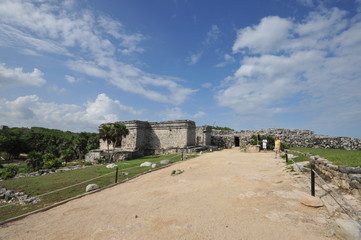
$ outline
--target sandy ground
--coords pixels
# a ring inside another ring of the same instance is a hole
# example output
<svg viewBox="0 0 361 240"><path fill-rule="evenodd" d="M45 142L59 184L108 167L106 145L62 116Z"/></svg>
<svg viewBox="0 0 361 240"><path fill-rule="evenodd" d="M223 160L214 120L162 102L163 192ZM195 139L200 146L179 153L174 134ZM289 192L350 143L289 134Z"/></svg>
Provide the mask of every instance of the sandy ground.
<svg viewBox="0 0 361 240"><path fill-rule="evenodd" d="M299 200L301 195L309 194L309 190L285 169L283 160L274 158L274 153L243 153L236 149L230 149L206 154L145 175L108 189L72 201L44 212L32 215L20 220L0 226L0 239L45 239L49 240L62 239L108 239L143 240L154 239L193 239L200 240L211 239L215 240L278 239L313 239L338 239L330 234L328 214L325 207L313 208L302 205ZM185 172L171 177L171 171L180 169Z"/></svg>

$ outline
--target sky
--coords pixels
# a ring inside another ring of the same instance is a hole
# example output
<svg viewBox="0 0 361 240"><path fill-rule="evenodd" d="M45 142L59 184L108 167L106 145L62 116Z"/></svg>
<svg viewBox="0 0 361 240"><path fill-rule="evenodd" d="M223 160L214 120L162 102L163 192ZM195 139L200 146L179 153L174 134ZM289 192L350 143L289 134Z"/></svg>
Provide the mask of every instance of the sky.
<svg viewBox="0 0 361 240"><path fill-rule="evenodd" d="M138 120L148 121L193 120L197 126L206 125L228 127L237 130L250 130L274 128L307 129L319 134L361 138L361 0L138 0L0 0L0 124L12 127L29 127L36 126L78 132L97 132L99 124L119 121Z"/></svg>

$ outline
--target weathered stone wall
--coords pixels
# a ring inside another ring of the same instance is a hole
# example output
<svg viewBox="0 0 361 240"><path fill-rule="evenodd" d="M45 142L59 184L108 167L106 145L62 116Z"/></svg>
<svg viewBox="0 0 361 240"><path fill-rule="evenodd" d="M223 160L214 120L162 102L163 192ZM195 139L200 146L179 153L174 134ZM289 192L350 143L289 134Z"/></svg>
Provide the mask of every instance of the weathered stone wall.
<svg viewBox="0 0 361 240"><path fill-rule="evenodd" d="M148 141L148 149L156 149L179 148L183 148L187 146L191 146L195 145L195 124L193 121L185 120L177 120L179 121L159 122L153 122L149 123L151 128L151 134L149 134L150 139Z"/></svg>
<svg viewBox="0 0 361 240"><path fill-rule="evenodd" d="M136 121L131 121L117 122L125 125L129 131L129 134L123 139L120 147L116 147L117 150L124 151L132 151L145 152L146 154L152 154L161 149L182 148L195 145L195 122L187 120L182 120L162 122L152 122L140 121L134 120ZM107 150L107 146L104 141L100 140L100 150ZM109 149L113 149L111 145Z"/></svg>
<svg viewBox="0 0 361 240"><path fill-rule="evenodd" d="M341 149L352 150L361 150L361 139L356 138L344 137L333 137L322 135L317 135L312 131L308 130L288 129L271 128L271 129L252 130L232 131L226 131L212 130L212 145L229 148L235 146L235 137L239 137L241 147L250 143L252 135L256 135L257 131L259 131L260 135L279 136L282 142L283 142L290 146L304 147L323 148Z"/></svg>
<svg viewBox="0 0 361 240"><path fill-rule="evenodd" d="M200 146L207 146L211 145L211 136L212 130L211 126L199 126L201 127L196 127L196 134L195 145Z"/></svg>

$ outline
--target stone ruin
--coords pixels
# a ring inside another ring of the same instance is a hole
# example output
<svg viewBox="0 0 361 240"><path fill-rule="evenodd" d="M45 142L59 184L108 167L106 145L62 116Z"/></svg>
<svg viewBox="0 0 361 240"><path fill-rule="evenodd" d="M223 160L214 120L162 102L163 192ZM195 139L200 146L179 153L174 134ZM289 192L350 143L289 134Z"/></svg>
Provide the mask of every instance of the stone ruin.
<svg viewBox="0 0 361 240"><path fill-rule="evenodd" d="M114 150L114 157L116 161L131 159L147 155L160 154L172 154L193 153L210 149L239 147L243 151L252 141L252 136L259 132L261 136L279 136L281 140L289 146L342 149L351 150L361 150L361 139L346 137L332 137L314 134L314 132L309 130L289 129L274 128L257 130L244 130L236 131L216 130L211 127L206 125L197 127L194 121L188 120L182 120L159 122L151 122L135 120L131 121L116 122L125 125L129 131L129 135L124 138L119 146L116 146ZM107 153L107 146L105 142L100 139L100 149L93 150L86 155L86 161L93 161L98 158L104 157ZM112 146L109 147L112 151Z"/></svg>
<svg viewBox="0 0 361 240"><path fill-rule="evenodd" d="M273 136L271 137L279 136L282 142L283 142L289 146L315 148L345 149L346 150L361 150L361 139L348 137L332 137L324 135L319 135L310 130L289 129L273 128L268 129L254 130L228 131L218 130L212 130L211 137L211 144L222 148L226 148L239 147L244 150L252 141L252 136L256 135L257 130L261 136Z"/></svg>
<svg viewBox="0 0 361 240"><path fill-rule="evenodd" d="M211 144L211 126L204 126L196 127L195 122L188 120L182 120L159 122L151 122L134 120L130 121L117 122L117 123L124 124L129 131L129 133L126 137L122 139L120 146L116 146L114 150L114 158L119 161L120 160L130 159L143 156L157 154L172 154L193 153L208 149ZM92 161L106 154L108 147L105 141L100 140L100 149L94 150L87 154L86 161ZM112 146L109 146L111 151L113 151Z"/></svg>

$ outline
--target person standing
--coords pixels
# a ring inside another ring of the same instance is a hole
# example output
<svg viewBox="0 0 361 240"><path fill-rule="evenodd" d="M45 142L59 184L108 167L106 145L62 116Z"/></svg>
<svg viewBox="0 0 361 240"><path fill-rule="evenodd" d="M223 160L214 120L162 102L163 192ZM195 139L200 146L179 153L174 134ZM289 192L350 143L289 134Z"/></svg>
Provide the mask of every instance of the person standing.
<svg viewBox="0 0 361 240"><path fill-rule="evenodd" d="M275 150L274 148L275 152L275 158L277 159L280 154L281 141L277 135L275 138Z"/></svg>
<svg viewBox="0 0 361 240"><path fill-rule="evenodd" d="M267 139L263 139L262 142L263 151L266 152L267 150L267 141L268 143Z"/></svg>
<svg viewBox="0 0 361 240"><path fill-rule="evenodd" d="M261 141L261 137L260 136L259 131L257 131L257 136L256 134L257 141L257 145L259 149L259 153L261 150L261 146L260 145Z"/></svg>

